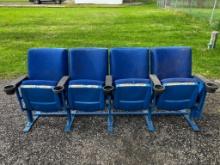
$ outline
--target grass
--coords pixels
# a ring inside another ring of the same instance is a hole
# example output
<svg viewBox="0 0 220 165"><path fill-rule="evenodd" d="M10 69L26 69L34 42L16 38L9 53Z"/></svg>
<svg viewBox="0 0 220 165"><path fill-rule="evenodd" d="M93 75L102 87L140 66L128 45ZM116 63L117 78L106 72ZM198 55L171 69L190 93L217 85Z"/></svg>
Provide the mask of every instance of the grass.
<svg viewBox="0 0 220 165"><path fill-rule="evenodd" d="M0 4L2 2L29 2L29 0L0 0Z"/></svg>
<svg viewBox="0 0 220 165"><path fill-rule="evenodd" d="M177 8L177 10L188 13L189 14L198 19L205 21L210 21L210 17L211 17L212 10L211 8L207 9L201 8L193 8L189 9L185 8ZM220 30L220 8L216 8L214 12L212 25L210 26L215 30Z"/></svg>
<svg viewBox="0 0 220 165"><path fill-rule="evenodd" d="M27 58L26 53L29 47L64 47L68 48L75 47L105 47L109 48L113 47L140 46L148 47L163 46L192 46L193 50L193 72L202 74L209 77L216 78L220 78L220 43L218 40L218 49L207 51L207 45L209 41L211 29L207 22L199 20L194 17L181 12L175 12L171 10L158 9L150 5L145 5L141 6L130 6L118 8L79 7L69 8L0 8L0 78L9 78L26 73L26 63Z"/></svg>

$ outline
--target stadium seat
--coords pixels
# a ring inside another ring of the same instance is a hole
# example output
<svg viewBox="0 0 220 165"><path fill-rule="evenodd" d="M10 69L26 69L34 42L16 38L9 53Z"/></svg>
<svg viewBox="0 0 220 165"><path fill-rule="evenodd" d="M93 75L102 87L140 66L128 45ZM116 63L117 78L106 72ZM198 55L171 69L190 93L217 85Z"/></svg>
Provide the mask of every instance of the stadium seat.
<svg viewBox="0 0 220 165"><path fill-rule="evenodd" d="M137 114L145 116L147 127L150 131L155 131L152 122L151 115L151 111L152 89L152 85L149 79L149 50L146 48L112 48L110 51L110 71L115 89L113 93L113 105L115 110L113 114L120 114L122 113L118 111L123 111L123 114L133 114L133 115Z"/></svg>
<svg viewBox="0 0 220 165"><path fill-rule="evenodd" d="M102 113L105 109L105 96L103 88L105 84L105 78L107 74L108 68L108 50L104 48L74 48L69 50L69 74L70 80L68 86L68 105L72 112L72 116L73 118L77 115L83 114L87 115L91 115L95 114L97 115L99 114L94 112L101 112ZM72 128L71 126L65 130L69 132Z"/></svg>
<svg viewBox="0 0 220 165"><path fill-rule="evenodd" d="M172 114L172 112L178 112L175 114L183 115L187 121L194 131L199 131L199 128L195 122L194 119L201 117L205 100L206 94L210 86L207 86L207 81L197 76L192 76L192 52L191 48L187 47L161 47L159 48L155 48L151 49L151 76L149 77L154 77L154 83L156 79L156 81L160 82L164 89L165 89L163 93L155 94L155 104L156 108L160 111L166 110L166 114ZM217 88L214 84L210 83L212 87Z"/></svg>
<svg viewBox="0 0 220 165"><path fill-rule="evenodd" d="M56 112L62 111L66 111L64 100L64 86L68 79L68 71L67 65L68 63L68 52L66 49L58 48L33 48L29 49L28 56L28 75L20 77L9 85L5 87L5 92L8 94L12 94L16 93L22 110L27 111L27 120L28 120L24 129L24 132L29 132L36 120L41 116L49 116Z"/></svg>

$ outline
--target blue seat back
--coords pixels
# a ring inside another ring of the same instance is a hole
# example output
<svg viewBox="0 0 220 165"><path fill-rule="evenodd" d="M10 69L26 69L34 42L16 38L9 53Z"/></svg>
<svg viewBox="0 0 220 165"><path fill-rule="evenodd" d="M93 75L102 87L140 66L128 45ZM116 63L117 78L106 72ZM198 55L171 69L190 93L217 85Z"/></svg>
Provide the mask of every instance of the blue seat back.
<svg viewBox="0 0 220 165"><path fill-rule="evenodd" d="M58 81L63 75L67 75L68 73L68 53L67 49L59 48L33 48L28 50L28 73L29 79L34 80L47 80Z"/></svg>
<svg viewBox="0 0 220 165"><path fill-rule="evenodd" d="M105 79L105 77L107 73L108 67L108 50L105 48L77 48L73 49L70 49L69 56L69 74L72 80L82 79L86 79L104 81Z"/></svg>
<svg viewBox="0 0 220 165"><path fill-rule="evenodd" d="M112 48L110 51L110 71L113 78L113 80L131 78L148 78L149 70L149 50L146 48Z"/></svg>
<svg viewBox="0 0 220 165"><path fill-rule="evenodd" d="M172 78L189 78L191 77L192 67L192 52L191 48L187 47L162 47L160 48L155 48L151 49L151 72L152 74L156 74L159 78L159 79Z"/></svg>

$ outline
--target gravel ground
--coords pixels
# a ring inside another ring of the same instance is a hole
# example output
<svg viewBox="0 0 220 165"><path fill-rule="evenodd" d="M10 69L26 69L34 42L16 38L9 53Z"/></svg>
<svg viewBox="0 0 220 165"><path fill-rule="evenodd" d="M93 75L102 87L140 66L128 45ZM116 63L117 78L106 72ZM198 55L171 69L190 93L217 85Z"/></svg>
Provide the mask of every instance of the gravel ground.
<svg viewBox="0 0 220 165"><path fill-rule="evenodd" d="M106 119L97 117L78 117L74 125L74 131L70 133L64 133L63 129L65 124L65 118L40 118L29 135L22 132L25 120L24 114L19 111L18 103L15 96L7 96L0 90L0 108L1 112L0 121L0 164L91 164L180 164L220 164L220 93L208 96L204 119L197 122L202 128L202 132L194 133L188 126L185 120L180 117L165 117L155 118L154 122L157 129L156 133L149 133L145 128L145 122L143 117L119 117L115 118L114 135L109 135L106 130ZM8 82L0 80L0 89Z"/></svg>

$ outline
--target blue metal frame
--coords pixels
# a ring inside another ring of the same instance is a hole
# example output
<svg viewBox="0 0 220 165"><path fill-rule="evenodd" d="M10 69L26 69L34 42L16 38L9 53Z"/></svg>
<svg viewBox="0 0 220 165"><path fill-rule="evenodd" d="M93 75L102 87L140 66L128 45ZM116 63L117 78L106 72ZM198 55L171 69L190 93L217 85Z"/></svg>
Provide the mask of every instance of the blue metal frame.
<svg viewBox="0 0 220 165"><path fill-rule="evenodd" d="M23 99L19 91L19 86L16 90L16 95L20 106L22 111L26 111L27 117L27 121L23 130L24 133L26 133L30 132L31 129L37 120L41 117L48 117L55 116L55 117L59 116L63 116L65 114L66 117L67 115L67 122L64 130L67 131L69 130L67 129L71 129L72 123L74 119L74 116L73 118L69 109L67 109L67 107L65 103L64 93L62 91L61 96L62 100L64 104L63 111L58 112L44 113L43 113L39 111L33 111L24 107L22 103L22 99Z"/></svg>
<svg viewBox="0 0 220 165"><path fill-rule="evenodd" d="M73 128L72 126L75 118L78 116L107 116L108 122L108 132L111 133L113 132L113 116L136 115L143 115L145 118L146 122L146 126L150 132L154 132L155 130L153 123L152 117L155 116L184 116L184 117L189 125L193 130L194 131L198 131L200 130L198 126L196 124L194 120L195 118L194 113L195 109L190 110L170 111L156 111L156 107L150 107L149 110L125 112L126 111L112 111L111 97L107 97L107 111L101 112L88 112L76 111L72 111L68 108L64 100L64 95L62 92L62 98L64 103L65 103L64 106L63 111L57 112L49 112L49 113L37 111L32 111L25 108L22 103L22 97L20 94L18 89L17 88L16 93L22 111L26 111L27 117L27 121L25 125L24 132L27 133L29 132L37 120L41 117L67 117L67 121L64 130L66 132L70 132ZM203 103L205 99L206 94L205 92L202 96L202 100L198 106L196 110L200 113L202 113L202 110L204 105Z"/></svg>

